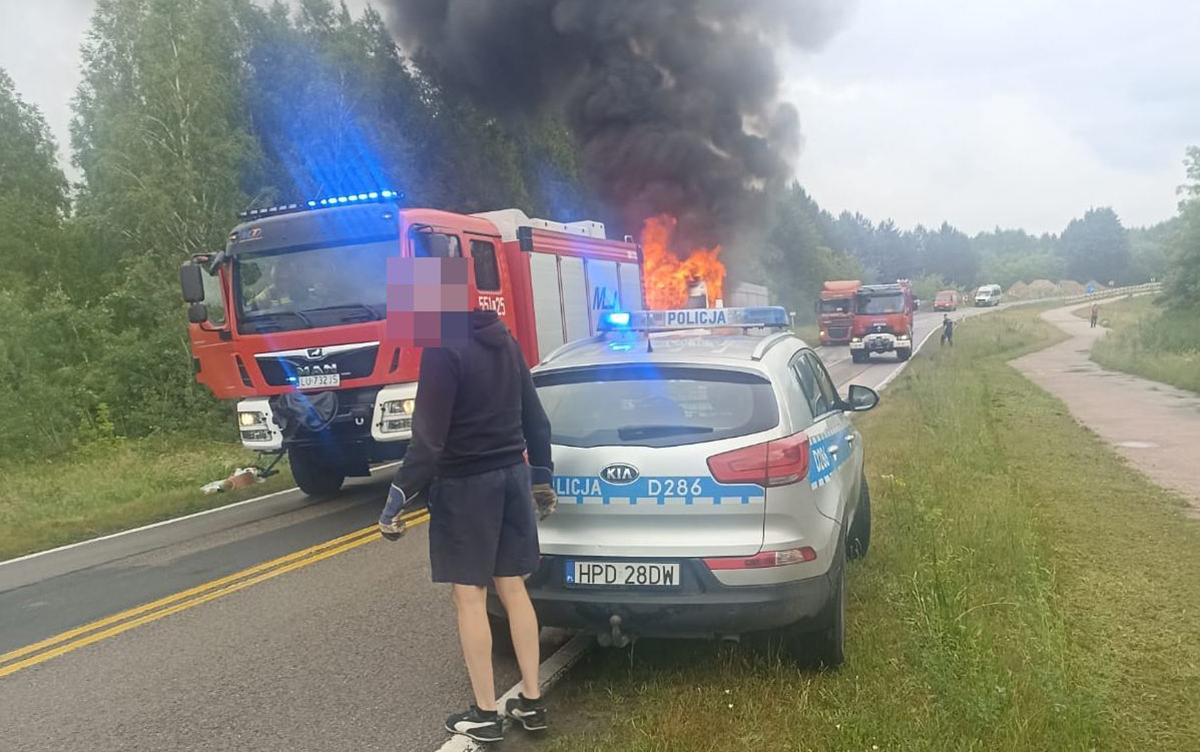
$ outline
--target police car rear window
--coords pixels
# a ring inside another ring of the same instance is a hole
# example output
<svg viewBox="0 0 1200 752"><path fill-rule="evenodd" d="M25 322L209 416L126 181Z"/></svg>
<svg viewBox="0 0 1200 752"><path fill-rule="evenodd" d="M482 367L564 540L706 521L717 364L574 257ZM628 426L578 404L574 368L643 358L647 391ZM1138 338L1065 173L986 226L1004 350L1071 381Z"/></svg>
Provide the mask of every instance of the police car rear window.
<svg viewBox="0 0 1200 752"><path fill-rule="evenodd" d="M551 422L554 444L579 447L614 446L678 446L719 440L756 433L775 427L779 420L778 409L770 382L757 374L714 369L642 365L636 366L583 368L534 376L539 396Z"/></svg>

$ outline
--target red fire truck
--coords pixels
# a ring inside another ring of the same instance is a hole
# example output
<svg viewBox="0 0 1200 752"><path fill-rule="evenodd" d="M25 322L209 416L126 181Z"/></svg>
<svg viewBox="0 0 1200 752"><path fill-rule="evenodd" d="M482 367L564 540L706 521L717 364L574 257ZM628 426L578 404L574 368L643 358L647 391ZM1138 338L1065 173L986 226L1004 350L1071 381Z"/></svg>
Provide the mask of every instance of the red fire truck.
<svg viewBox="0 0 1200 752"><path fill-rule="evenodd" d="M912 355L916 303L909 280L900 280L892 284L864 285L859 288L855 296L855 312L850 347L853 362L866 363L872 353L895 352L899 361L906 361Z"/></svg>
<svg viewBox="0 0 1200 752"><path fill-rule="evenodd" d="M825 281L817 305L817 311L820 345L845 344L850 341L855 309L855 295L862 283L858 280Z"/></svg>
<svg viewBox="0 0 1200 752"><path fill-rule="evenodd" d="M408 446L421 351L389 338L387 323L387 260L400 257L469 257L470 300L479 308L497 311L518 340L530 366L567 341L593 335L602 310L643 308L641 253L636 243L606 239L604 225L593 221L563 223L530 218L516 208L470 215L430 209L401 207L395 191L373 191L244 213L222 252L192 257L180 270L196 377L219 398L237 399L237 419L243 446L260 452L288 456L296 482L309 495L333 494L348 476L367 476L370 463L400 459Z"/></svg>

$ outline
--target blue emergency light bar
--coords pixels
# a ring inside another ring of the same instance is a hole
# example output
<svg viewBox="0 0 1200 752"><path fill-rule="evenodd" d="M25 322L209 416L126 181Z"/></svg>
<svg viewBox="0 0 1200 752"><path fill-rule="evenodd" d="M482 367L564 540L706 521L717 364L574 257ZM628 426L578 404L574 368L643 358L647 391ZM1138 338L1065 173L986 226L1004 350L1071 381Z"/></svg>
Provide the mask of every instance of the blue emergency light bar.
<svg viewBox="0 0 1200 752"><path fill-rule="evenodd" d="M244 211L237 214L238 218L243 220L259 218L309 209L346 205L355 203L392 202L404 199L404 193L390 189L380 190L307 200L304 204L294 203Z"/></svg>
<svg viewBox="0 0 1200 752"><path fill-rule="evenodd" d="M788 327L790 323L786 310L778 305L757 307L636 311L634 312L612 311L602 314L598 326L599 331L617 332L622 331L644 332L720 328L773 328Z"/></svg>

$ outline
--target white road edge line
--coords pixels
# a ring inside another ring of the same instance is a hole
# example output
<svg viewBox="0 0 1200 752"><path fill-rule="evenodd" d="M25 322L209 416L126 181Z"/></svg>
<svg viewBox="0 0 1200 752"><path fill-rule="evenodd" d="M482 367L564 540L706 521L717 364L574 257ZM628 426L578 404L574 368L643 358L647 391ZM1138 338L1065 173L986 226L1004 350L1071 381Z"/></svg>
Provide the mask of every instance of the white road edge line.
<svg viewBox="0 0 1200 752"><path fill-rule="evenodd" d="M94 538L42 551L35 552L16 558L0 561L0 567L25 561L96 543L102 542L201 517L226 511L253 503L262 501L299 490L296 486L261 496L251 498L183 516L160 521L155 523ZM371 473L399 465L400 460L371 468Z"/></svg>
<svg viewBox="0 0 1200 752"><path fill-rule="evenodd" d="M883 391L889 384L897 378L924 346L933 334L941 330L942 326L934 326L919 343L908 360L901 363L887 376L882 380L876 388L877 392Z"/></svg>
<svg viewBox="0 0 1200 752"><path fill-rule="evenodd" d="M543 696L596 641L593 635L577 634L559 649L539 665L539 681ZM439 748L437 752L474 752L481 749L482 745L464 736L454 735ZM522 685L518 682L498 699L497 705L501 712L507 700L516 697ZM508 731L524 733L522 729L510 727Z"/></svg>

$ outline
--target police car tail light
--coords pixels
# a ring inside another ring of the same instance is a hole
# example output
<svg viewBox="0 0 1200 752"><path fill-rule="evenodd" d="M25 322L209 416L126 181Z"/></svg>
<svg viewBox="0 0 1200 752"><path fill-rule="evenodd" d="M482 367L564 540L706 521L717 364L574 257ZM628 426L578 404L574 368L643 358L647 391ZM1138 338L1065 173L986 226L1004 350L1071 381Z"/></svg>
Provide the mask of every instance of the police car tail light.
<svg viewBox="0 0 1200 752"><path fill-rule="evenodd" d="M754 483L765 486L781 486L798 482L807 476L810 452L808 436L802 432L785 438L735 450L710 457L708 461L710 472L717 481L723 483Z"/></svg>
<svg viewBox="0 0 1200 752"><path fill-rule="evenodd" d="M704 559L705 563L711 571L723 570L740 570L766 568L814 561L817 557L815 550L809 547L802 547L796 549L762 552L750 557L721 557Z"/></svg>

